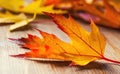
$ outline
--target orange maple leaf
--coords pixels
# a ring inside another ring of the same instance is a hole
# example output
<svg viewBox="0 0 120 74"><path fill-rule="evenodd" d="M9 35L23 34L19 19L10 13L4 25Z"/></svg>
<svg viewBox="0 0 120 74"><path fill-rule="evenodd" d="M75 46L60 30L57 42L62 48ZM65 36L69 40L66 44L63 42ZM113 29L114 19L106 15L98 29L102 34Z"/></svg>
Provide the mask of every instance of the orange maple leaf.
<svg viewBox="0 0 120 74"><path fill-rule="evenodd" d="M87 64L92 61L99 59L103 59L111 62L120 63L120 62L109 59L104 56L104 51L106 43L106 41L104 37L99 31L99 30L96 25L92 22L91 23L91 32L88 32L83 28L74 20L69 16L69 18L67 18L61 15L46 13L47 15L51 16L60 29L66 33L69 37L72 40L69 42L68 43L61 40L56 36L52 34L47 33L40 30L37 31L39 31L43 38L40 38L36 36L28 34L28 38L12 39L13 40L17 40L21 46L27 48L31 50L30 52L26 52L25 54L14 55L18 57L20 56L30 58L45 58L56 59L72 61L75 65L82 65L82 66Z"/></svg>
<svg viewBox="0 0 120 74"><path fill-rule="evenodd" d="M116 7L114 3L112 2L110 1L112 0L93 0L93 1L89 3L90 2L86 2L89 0L77 0L73 1L71 0L67 0L67 2L63 1L60 3L56 5L55 4L55 8L69 10L71 14L72 15L76 17L84 19L84 20L89 22L89 18L92 18L95 23L98 24L109 27L113 28L120 29L120 18L118 17L120 17L119 13L120 15L119 11L118 6L116 10L115 6ZM119 3L118 0L117 3ZM110 4L111 2L112 4L112 5Z"/></svg>

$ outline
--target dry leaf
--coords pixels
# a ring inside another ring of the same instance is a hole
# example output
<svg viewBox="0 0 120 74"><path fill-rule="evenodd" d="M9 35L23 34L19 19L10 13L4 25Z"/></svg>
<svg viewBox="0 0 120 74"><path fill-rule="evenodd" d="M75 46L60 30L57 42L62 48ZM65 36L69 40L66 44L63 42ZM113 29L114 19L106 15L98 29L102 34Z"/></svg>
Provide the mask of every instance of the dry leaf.
<svg viewBox="0 0 120 74"><path fill-rule="evenodd" d="M18 42L18 44L25 48L31 49L30 50L30 52L26 52L25 54L12 55L15 57L19 57L34 58L39 58L56 59L68 61L72 61L72 65L81 65L83 66L87 64L92 61L99 59L101 59L106 60L111 62L120 63L120 62L119 62L112 60L109 59L104 56L104 52L106 44L106 41L104 37L99 31L99 30L96 25L92 22L91 23L91 32L88 32L83 28L69 16L69 18L67 18L61 15L52 14L48 13L45 13L50 16L51 16L60 29L66 33L69 37L72 40L69 42L68 43L63 41L58 38L54 34L50 34L42 31L40 30L38 30L42 36L44 38L40 38L34 35L32 35L28 34L28 38L12 39L11 40L19 41Z"/></svg>
<svg viewBox="0 0 120 74"><path fill-rule="evenodd" d="M87 19L89 19L94 17L93 21L98 24L113 28L117 28L120 29L120 15L119 15L120 13L112 7L112 4L111 6L108 0L94 0L92 4L87 3L85 0L79 0L73 1L75 2L69 0L68 3L72 5L70 5L68 6L72 6L66 9L70 10L71 14L75 16L76 17L78 17L84 19L86 21L91 21ZM67 7L66 4L67 3L63 1L62 4L63 5L65 6L63 8L62 6L60 7L61 4L59 4L55 7L58 8L63 9ZM87 15L88 17L86 17ZM95 22L94 20L95 18ZM97 4L98 3L100 4ZM88 15L89 13L89 16Z"/></svg>
<svg viewBox="0 0 120 74"><path fill-rule="evenodd" d="M28 17L24 14L23 13L19 14L13 14L7 11L8 12L2 13L0 13L0 23L6 23L10 24L10 23L14 23L15 24L11 24L11 25L9 29L11 31L12 31L18 28L28 25L28 23L34 20L36 15L35 13L33 18L26 18Z"/></svg>
<svg viewBox="0 0 120 74"><path fill-rule="evenodd" d="M27 18L23 13L19 14L13 14L7 11L4 13L0 13L0 23L12 23L17 22L23 20Z"/></svg>
<svg viewBox="0 0 120 74"><path fill-rule="evenodd" d="M21 12L30 13L35 14L33 13L42 14L42 12L46 12L57 13L66 13L66 11L60 10L56 10L54 9L54 5L52 5L44 6L44 0L33 0L32 2L23 0L12 0L8 2L6 1L8 0L0 0L0 6L3 8L16 12Z"/></svg>
<svg viewBox="0 0 120 74"><path fill-rule="evenodd" d="M35 13L33 17L34 18L29 18L22 20L18 22L16 22L10 26L9 30L12 31L25 26L27 25L35 19L36 15Z"/></svg>

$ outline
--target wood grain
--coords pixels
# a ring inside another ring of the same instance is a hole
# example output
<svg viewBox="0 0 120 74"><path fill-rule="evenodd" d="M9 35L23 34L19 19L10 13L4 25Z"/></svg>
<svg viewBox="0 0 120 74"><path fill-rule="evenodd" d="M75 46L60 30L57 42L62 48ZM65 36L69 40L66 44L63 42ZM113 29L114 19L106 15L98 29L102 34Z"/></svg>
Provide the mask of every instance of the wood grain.
<svg viewBox="0 0 120 74"><path fill-rule="evenodd" d="M0 74L120 74L120 65L106 62L100 60L100 61L91 62L91 63L86 66L74 66L70 67L68 66L69 62L51 62L37 61L33 61L17 58L10 57L9 55L14 54L23 53L28 50L21 48L17 45L9 40L7 39L10 38L15 38L26 37L27 33L38 35L40 36L38 32L35 30L31 28L20 30L12 32L9 32L8 29L10 25L1 25L0 28L0 63ZM104 34L107 40L106 51L105 50L105 55L110 58L113 59L120 61L120 30L108 29L109 28L100 27L101 32ZM60 38L65 41L68 41L69 39L62 31L58 29L54 23L50 20L39 20L39 23L32 23L31 26L33 26L44 31L55 34L56 35ZM81 22L82 26L86 28L87 30L91 30L90 29L89 25L84 24L86 23Z"/></svg>

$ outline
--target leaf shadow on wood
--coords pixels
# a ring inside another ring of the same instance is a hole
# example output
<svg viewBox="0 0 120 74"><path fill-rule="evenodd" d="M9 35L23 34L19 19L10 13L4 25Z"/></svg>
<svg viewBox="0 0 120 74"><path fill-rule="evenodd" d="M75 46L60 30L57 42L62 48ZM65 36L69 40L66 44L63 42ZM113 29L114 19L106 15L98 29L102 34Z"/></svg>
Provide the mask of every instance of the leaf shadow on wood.
<svg viewBox="0 0 120 74"><path fill-rule="evenodd" d="M75 66L70 66L68 65L72 62L59 61L55 62L56 61L36 61L36 62L44 64L50 64L55 67L58 68L56 67L61 67L65 68L63 67L68 68L69 67L74 68L77 70L75 71L88 70L93 70L93 69L105 71L110 71L114 72L115 71L112 67L112 65L115 65L120 66L120 65L116 64L108 63L104 63L96 62L92 62L87 65L83 66L77 66L79 65ZM111 68L110 69L110 67L111 67Z"/></svg>
<svg viewBox="0 0 120 74"><path fill-rule="evenodd" d="M15 23L0 23L0 26L7 26Z"/></svg>
<svg viewBox="0 0 120 74"><path fill-rule="evenodd" d="M19 27L11 31L11 32L18 31L22 31L31 30L35 28L35 26L29 25L24 25L26 26ZM12 26L10 25L15 23L0 23L0 26Z"/></svg>
<svg viewBox="0 0 120 74"><path fill-rule="evenodd" d="M32 30L34 28L30 25L25 25L27 26L20 27L16 29L11 31L12 32L17 31L21 31Z"/></svg>
<svg viewBox="0 0 120 74"><path fill-rule="evenodd" d="M112 63L106 63L96 62L92 62L87 65L85 66L77 66L77 70L75 71L79 71L90 70L97 70L95 71L100 72L107 73L105 72L110 73L111 73L111 72L116 74L116 71L114 67L112 66L115 65L113 66L117 65L115 66L120 66L120 65Z"/></svg>
<svg viewBox="0 0 120 74"><path fill-rule="evenodd" d="M44 64L51 64L57 67L62 67L69 66L70 62L71 61L36 61L36 62Z"/></svg>
<svg viewBox="0 0 120 74"><path fill-rule="evenodd" d="M104 70L102 69L107 70L108 65L106 64L105 64L98 62L92 62L87 65L85 66L77 66L78 68L78 70L83 70L90 69L88 70L92 69L95 69Z"/></svg>

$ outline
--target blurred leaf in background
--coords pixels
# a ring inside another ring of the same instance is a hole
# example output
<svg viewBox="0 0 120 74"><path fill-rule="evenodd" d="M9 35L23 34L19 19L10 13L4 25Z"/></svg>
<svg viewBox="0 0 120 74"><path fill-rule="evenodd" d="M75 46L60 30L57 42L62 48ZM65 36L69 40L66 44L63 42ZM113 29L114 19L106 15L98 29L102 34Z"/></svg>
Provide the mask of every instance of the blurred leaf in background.
<svg viewBox="0 0 120 74"><path fill-rule="evenodd" d="M15 13L17 12L18 13L22 12L23 13L36 14L34 13L38 14L43 15L43 12L46 12L60 14L70 14L76 18L78 18L88 22L90 22L90 18L91 19L97 24L112 28L119 29L120 29L120 5L119 0L0 0L0 6L3 10L7 10L7 11L9 10ZM3 19L0 21L8 22ZM9 17L5 16L3 16L7 18ZM10 30L11 30L14 28L12 27ZM2 12L2 10L0 11ZM1 13L3 14L5 13L3 13ZM3 18L2 16L1 18ZM11 20L13 20L12 18ZM5 14L6 15L6 12Z"/></svg>
<svg viewBox="0 0 120 74"><path fill-rule="evenodd" d="M65 1L61 0L61 2L59 4L55 5L55 8L68 10L70 14L76 17L84 20L90 22L90 18L97 24L98 24L109 27L113 28L120 29L120 17L119 13L120 15L119 8L119 0L118 1L116 0L73 0L75 1L71 0L67 0Z"/></svg>
<svg viewBox="0 0 120 74"><path fill-rule="evenodd" d="M23 0L0 0L0 5L2 8L10 10L15 12L19 12L32 13L32 14L37 13L38 14L42 14L42 12L58 13L66 13L66 11L59 10L55 10L54 7L54 5L49 5L45 6L44 3L45 5L45 0L35 0L31 1Z"/></svg>
<svg viewBox="0 0 120 74"><path fill-rule="evenodd" d="M1 11L0 16L0 23L4 23L2 24L7 23L11 25L9 29L11 31L12 31L18 28L28 25L28 23L34 20L36 16L36 13L33 18L28 18L24 13L16 14L11 13L7 11L3 13ZM13 23L13 24L12 25L12 23Z"/></svg>

